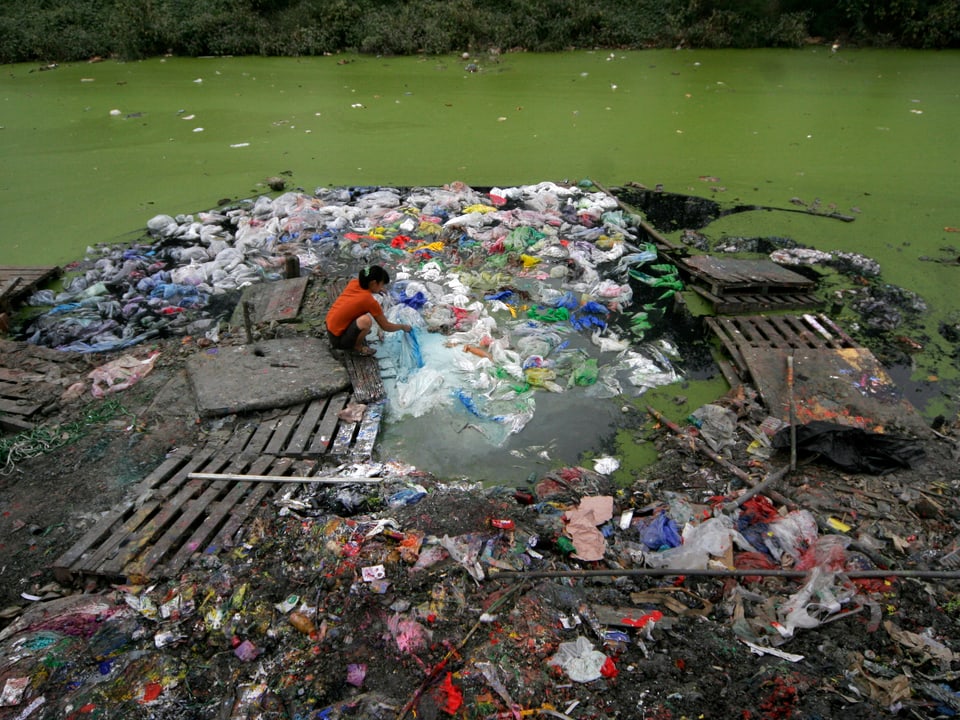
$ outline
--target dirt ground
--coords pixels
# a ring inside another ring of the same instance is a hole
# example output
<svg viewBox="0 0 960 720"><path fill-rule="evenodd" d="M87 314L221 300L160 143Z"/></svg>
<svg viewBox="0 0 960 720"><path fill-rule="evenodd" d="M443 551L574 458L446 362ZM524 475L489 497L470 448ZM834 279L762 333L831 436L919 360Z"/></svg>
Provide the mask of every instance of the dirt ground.
<svg viewBox="0 0 960 720"><path fill-rule="evenodd" d="M27 676L30 683L18 703L0 707L0 719L34 717L217 718L455 717L666 718L804 718L953 717L960 708L960 660L955 651L960 604L955 578L906 577L848 580L844 610L786 640L770 628L780 606L803 587L803 580L781 577L663 576L636 574L638 538L616 525L624 510L642 518L685 497L702 510L712 497L728 503L745 486L683 439L646 417L632 430L659 445L660 461L638 474L630 488L612 488L605 476L579 467L553 470L518 498L513 490L470 487L418 474L408 478L428 491L418 503L393 507L374 497L350 514L322 489L289 513L265 505L236 554L197 558L182 575L149 587L58 586L49 566L173 449L222 430L224 421L200 421L184 384L183 362L197 346L174 337L155 344L162 354L153 372L116 397L120 405L94 418L87 402L63 403L46 420L63 427L74 421L88 428L55 451L19 461L0 476L0 598L6 658L0 661L0 683ZM958 429L948 423L920 438L926 457L914 467L879 476L845 473L816 458L806 458L770 492L773 506L785 513L788 504L811 511L823 530L853 538L844 567L954 570L938 559L952 550L958 535ZM559 513L585 497L612 495L615 511L603 561L578 561L564 544ZM607 657L600 678L578 682L550 660L579 636ZM485 578L476 581L468 567L428 541L445 537L486 547ZM736 412L741 423L753 426L763 416L748 393L719 400ZM307 634L292 627L284 602L293 594L314 628ZM730 457L733 466L756 469L748 436L740 438ZM190 600L164 621L147 611L146 597L158 608L172 599ZM755 654L743 640L750 638L801 659ZM383 564L386 583L362 582L359 569ZM508 574L523 565L558 575L525 579ZM395 532L368 536L364 531L387 518ZM781 452L763 463L771 469L787 461ZM416 552L405 540L423 540Z"/></svg>

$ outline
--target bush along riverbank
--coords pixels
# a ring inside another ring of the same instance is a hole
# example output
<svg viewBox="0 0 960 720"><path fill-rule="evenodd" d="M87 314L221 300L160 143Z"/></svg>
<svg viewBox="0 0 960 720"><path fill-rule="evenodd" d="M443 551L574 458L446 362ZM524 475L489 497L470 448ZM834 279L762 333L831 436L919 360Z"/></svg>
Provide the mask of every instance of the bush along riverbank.
<svg viewBox="0 0 960 720"><path fill-rule="evenodd" d="M197 2L130 0L69 0L55 5L8 3L0 10L0 61L7 63L36 61L59 62L85 60L93 57L142 58L170 53L185 56L224 55L306 56L345 52L396 54L485 52L489 49L553 52L571 49L679 47L721 48L796 47L810 41L921 48L950 48L960 46L960 14L952 0L864 3L853 1L742 5L654 0L629 4L608 0L586 4L563 0L548 4L531 0L495 4L477 0L453 5L437 0L385 4L369 0L347 3L322 0L259 2L252 0L201 0Z"/></svg>

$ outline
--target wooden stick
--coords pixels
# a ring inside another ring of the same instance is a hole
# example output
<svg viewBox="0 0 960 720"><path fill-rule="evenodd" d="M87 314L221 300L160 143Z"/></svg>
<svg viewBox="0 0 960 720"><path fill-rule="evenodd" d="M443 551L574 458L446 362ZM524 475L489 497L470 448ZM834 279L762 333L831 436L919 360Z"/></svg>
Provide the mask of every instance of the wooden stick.
<svg viewBox="0 0 960 720"><path fill-rule="evenodd" d="M740 496L734 501L727 503L723 506L723 510L733 510L740 506L748 500L758 494L765 492L776 482L783 478L791 470L787 465L775 471L769 473L765 479Z"/></svg>
<svg viewBox="0 0 960 720"><path fill-rule="evenodd" d="M230 474L194 472L187 475L188 479L230 480L241 482L305 483L324 484L378 483L384 482L382 478L355 477L298 477L282 476Z"/></svg>
<svg viewBox="0 0 960 720"><path fill-rule="evenodd" d="M715 462L721 465L752 488L759 483L747 473L707 447L701 439L687 434L679 426L663 417L655 408L647 405L647 411L658 420L662 422L672 431L679 436L693 441L694 448ZM797 502L768 487L766 493L773 500L785 506L790 510L797 508Z"/></svg>
<svg viewBox="0 0 960 720"><path fill-rule="evenodd" d="M253 341L251 315L253 308L253 303L245 300L242 303L243 318L247 344L251 344Z"/></svg>
<svg viewBox="0 0 960 720"><path fill-rule="evenodd" d="M675 423L665 418L661 413L651 406L647 406L648 412L656 419L668 427L676 435L692 440L695 449L717 463L725 468L747 484L753 486L757 482L744 471L720 455L709 448L702 439L687 433Z"/></svg>
<svg viewBox="0 0 960 720"><path fill-rule="evenodd" d="M795 402L794 393L794 358L792 353L787 356L787 379L789 412L790 436L790 463L789 467L791 471L796 471L797 453L796 424Z"/></svg>

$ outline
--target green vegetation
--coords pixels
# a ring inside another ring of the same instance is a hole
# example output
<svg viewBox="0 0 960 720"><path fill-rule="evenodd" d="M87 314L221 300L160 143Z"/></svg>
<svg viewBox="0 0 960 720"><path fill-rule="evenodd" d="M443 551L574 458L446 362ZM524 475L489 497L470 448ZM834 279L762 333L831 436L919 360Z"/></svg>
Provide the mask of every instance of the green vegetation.
<svg viewBox="0 0 960 720"><path fill-rule="evenodd" d="M52 452L77 441L80 438L98 429L118 416L131 416L133 426L136 420L117 399L108 399L88 404L85 408L82 417L78 420L62 425L46 426L40 425L31 430L24 431L12 436L7 436L0 440L0 475L10 474L15 468L17 463L25 459Z"/></svg>
<svg viewBox="0 0 960 720"><path fill-rule="evenodd" d="M716 48L793 47L811 41L811 37L864 45L933 48L960 47L960 5L954 0L849 0L802 2L783 0L487 0L38 0L28 3L4 3L0 9L0 61L7 63L31 61L60 62L111 56L126 60L170 53L183 56L224 55L305 56L344 52L409 55L418 53L485 52L492 48L505 50L556 51L579 48L666 48L679 46Z"/></svg>

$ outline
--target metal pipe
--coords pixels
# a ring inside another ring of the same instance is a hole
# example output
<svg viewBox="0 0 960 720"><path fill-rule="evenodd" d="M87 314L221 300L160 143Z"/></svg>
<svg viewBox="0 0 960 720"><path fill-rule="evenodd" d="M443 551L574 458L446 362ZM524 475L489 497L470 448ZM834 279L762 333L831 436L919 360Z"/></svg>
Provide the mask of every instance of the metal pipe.
<svg viewBox="0 0 960 720"><path fill-rule="evenodd" d="M587 577L638 576L736 577L752 576L794 578L807 578L811 571L780 569L716 569L702 568L692 569L670 568L648 568L558 571L502 571L490 567L489 574L490 579L589 578ZM844 576L853 579L861 579L895 577L931 579L960 579L960 570L917 570L895 569L886 570L876 569L839 572Z"/></svg>

